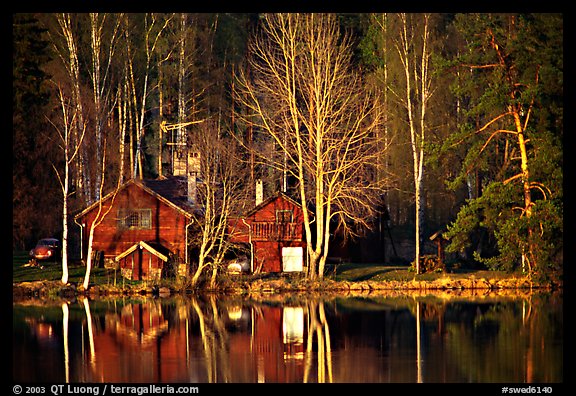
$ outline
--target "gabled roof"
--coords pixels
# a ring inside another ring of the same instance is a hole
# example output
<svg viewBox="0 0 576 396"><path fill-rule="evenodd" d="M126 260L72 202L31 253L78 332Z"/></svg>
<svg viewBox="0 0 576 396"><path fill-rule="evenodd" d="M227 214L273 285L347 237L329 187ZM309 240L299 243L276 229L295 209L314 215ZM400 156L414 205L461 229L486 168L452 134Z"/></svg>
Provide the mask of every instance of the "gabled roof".
<svg viewBox="0 0 576 396"><path fill-rule="evenodd" d="M176 207L190 215L199 210L197 206L189 202L187 192L188 186L186 177L182 176L172 176L162 179L146 179L140 181L144 187L149 189L154 194L160 198L168 201Z"/></svg>
<svg viewBox="0 0 576 396"><path fill-rule="evenodd" d="M114 260L117 262L123 258L127 256L138 248L144 249L148 251L165 262L168 261L168 256L169 252L166 248L159 244L155 244L150 242L140 241L129 248L125 251L115 257Z"/></svg>
<svg viewBox="0 0 576 396"><path fill-rule="evenodd" d="M245 217L248 217L259 211L261 209L272 202L273 201L279 198L281 198L287 201L296 206L301 208L301 204L293 199L291 198L283 192L280 191L276 194L271 196L262 202L247 213L246 213Z"/></svg>
<svg viewBox="0 0 576 396"><path fill-rule="evenodd" d="M157 198L169 206L180 212L188 218L191 218L194 212L198 210L196 206L190 203L187 198L187 182L185 177L179 176L174 176L156 180L141 180L131 179L120 186L118 190L114 190L103 197L100 201L96 201L74 216L74 219L80 218L98 206L99 202L104 202L112 198L116 194L132 185L136 185L151 195Z"/></svg>

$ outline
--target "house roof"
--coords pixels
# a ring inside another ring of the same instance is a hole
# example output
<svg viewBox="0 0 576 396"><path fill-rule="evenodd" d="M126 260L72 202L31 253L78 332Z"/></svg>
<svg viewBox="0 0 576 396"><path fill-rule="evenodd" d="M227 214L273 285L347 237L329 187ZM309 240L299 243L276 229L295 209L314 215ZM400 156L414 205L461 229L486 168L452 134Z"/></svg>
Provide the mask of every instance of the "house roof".
<svg viewBox="0 0 576 396"><path fill-rule="evenodd" d="M144 249L148 251L152 254L164 261L168 261L168 257L169 251L162 245L151 242L140 241L129 248L120 254L115 257L115 261L118 262L123 258L127 256L138 248Z"/></svg>
<svg viewBox="0 0 576 396"><path fill-rule="evenodd" d="M296 206L301 207L300 203L291 198L283 192L280 191L276 194L271 196L252 209L247 213L246 213L245 217L248 217L259 211L261 209L273 201L279 198L282 198Z"/></svg>
<svg viewBox="0 0 576 396"><path fill-rule="evenodd" d="M131 179L120 186L118 190L114 190L103 197L100 201L96 201L74 216L75 219L82 217L87 213L91 211L98 206L99 202L104 202L114 197L119 192L131 185L136 185L157 198L169 206L184 214L186 217L191 218L194 212L198 210L196 206L188 201L187 196L187 181L185 177L181 176L172 176L161 179L147 179L141 180Z"/></svg>
<svg viewBox="0 0 576 396"><path fill-rule="evenodd" d="M161 179L147 179L139 181L146 187L161 198L165 199L178 208L188 214L192 214L199 209L197 206L188 201L187 190L188 186L186 176L172 176Z"/></svg>

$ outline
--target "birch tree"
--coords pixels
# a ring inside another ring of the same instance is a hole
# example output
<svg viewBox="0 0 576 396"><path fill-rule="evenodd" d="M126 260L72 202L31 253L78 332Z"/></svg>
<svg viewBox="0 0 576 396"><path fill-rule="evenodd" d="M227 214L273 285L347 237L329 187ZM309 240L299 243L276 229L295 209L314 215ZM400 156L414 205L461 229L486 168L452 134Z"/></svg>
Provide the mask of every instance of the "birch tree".
<svg viewBox="0 0 576 396"><path fill-rule="evenodd" d="M331 225L336 221L344 232L353 235L356 227L368 226L381 191L379 181L375 176L377 164L377 139L375 128L379 122L378 103L363 85L359 75L354 71L351 59L351 45L349 37L341 33L336 15L302 14L265 14L260 29L248 44L250 74L242 73L238 77L239 100L247 111L238 117L276 147L280 155L272 156L257 147L255 154L263 165L285 172L295 179L298 198L302 205L308 262L308 275L310 279L322 278L330 243Z"/></svg>
<svg viewBox="0 0 576 396"><path fill-rule="evenodd" d="M145 63L142 89L141 93L139 109L139 116L136 120L136 145L135 158L133 172L133 177L143 177L143 156L142 147L144 136L146 105L149 93L149 83L152 61L160 37L172 19L173 15L168 16L166 19L162 20L159 15L152 13L145 16L145 34L144 38L145 58ZM137 108L137 104L134 75L131 63L130 66L130 75L132 79L133 99L134 107Z"/></svg>
<svg viewBox="0 0 576 396"><path fill-rule="evenodd" d="M413 162L413 177L415 197L415 265L416 273L420 274L420 257L425 208L424 195L424 156L428 129L426 118L428 103L432 95L432 79L430 69L430 58L431 54L429 25L430 15L426 14L420 16L405 14L399 14L399 34L395 45L403 70L405 81L403 91L394 91L398 99L405 109L407 117L410 136L410 144Z"/></svg>
<svg viewBox="0 0 576 396"><path fill-rule="evenodd" d="M126 74L124 74L122 78L117 82L116 97L115 101L117 106L118 134L119 160L119 184L123 184L125 179L126 147L126 137L128 129L127 126L129 114L128 109L128 95Z"/></svg>
<svg viewBox="0 0 576 396"><path fill-rule="evenodd" d="M61 13L55 15L57 27L50 32L50 38L55 52L60 59L66 71L70 88L72 102L75 108L76 131L82 131L86 124L86 117L81 90L81 70L80 65L77 33L74 28L75 17L69 13ZM76 188L80 192L85 203L87 204L91 202L91 181L89 169L87 162L87 154L84 146L78 154L78 159L75 163L77 177L75 178ZM78 136L72 137L77 140Z"/></svg>
<svg viewBox="0 0 576 396"><path fill-rule="evenodd" d="M197 197L198 213L195 218L196 229L194 233L197 237L190 242L198 248L198 264L191 279L191 287L197 286L203 274L211 270L210 281L210 286L214 287L217 279L217 275L223 264L225 254L230 250L231 245L227 237L228 225L230 217L242 212L242 206L246 201L244 185L246 171L242 163L239 159L239 151L234 140L222 136L214 122L205 122L191 133L192 149L198 153L198 175L202 181L197 190ZM195 173L189 177L196 177Z"/></svg>
<svg viewBox="0 0 576 396"><path fill-rule="evenodd" d="M90 71L90 75L92 83L92 92L95 116L94 127L95 141L96 163L100 163L102 155L105 130L104 132L105 125L114 107L110 102L111 90L110 71L115 50L115 45L121 22L122 16L116 18L111 14L107 14L89 13L90 23L91 65ZM99 171L95 173L95 185L100 186L102 176ZM107 26L107 19L112 19L109 35L105 36L105 29ZM100 200L99 189L95 189L93 200ZM107 49L104 44L108 45Z"/></svg>
<svg viewBox="0 0 576 396"><path fill-rule="evenodd" d="M63 176L60 175L60 171L53 165L52 165L58 179L61 188L63 201L62 218L62 227L63 231L62 238L62 275L61 282L67 285L69 276L68 267L68 200L70 193L69 189L70 183L70 169L81 148L86 130L85 125L78 139L75 143L72 138L73 132L76 126L76 108L70 104L70 100L65 98L61 88L58 86L58 96L60 103L61 117L61 122L62 126L60 127L53 123L53 125L57 132L60 142L60 146L64 155L64 165Z"/></svg>
<svg viewBox="0 0 576 396"><path fill-rule="evenodd" d="M89 227L87 249L87 257L85 275L83 280L82 287L84 290L88 290L93 262L93 242L95 229L100 225L108 214L112 209L116 195L119 190L120 185L119 182L111 193L111 197L106 208L104 205L104 200L102 199L98 200L98 210L96 211L96 215ZM104 138L102 158L100 165L100 171L101 173L99 189L99 196L102 196L103 188L104 190L106 171L106 143ZM120 176L117 180L121 180Z"/></svg>

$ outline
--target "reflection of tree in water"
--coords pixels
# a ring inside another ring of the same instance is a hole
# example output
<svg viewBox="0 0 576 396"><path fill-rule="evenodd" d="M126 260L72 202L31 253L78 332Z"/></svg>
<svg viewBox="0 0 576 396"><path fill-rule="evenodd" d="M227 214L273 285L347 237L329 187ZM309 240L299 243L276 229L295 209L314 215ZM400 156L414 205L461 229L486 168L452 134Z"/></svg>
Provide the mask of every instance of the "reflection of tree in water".
<svg viewBox="0 0 576 396"><path fill-rule="evenodd" d="M218 296L179 296L169 299L123 299L92 301L86 298L58 305L52 310L43 309L36 315L20 314L37 348L24 353L26 365L35 369L37 379L50 370L59 381L156 382L391 382L434 381L465 382L561 382L563 378L563 352L562 293L556 292L525 297L487 298L449 302L431 298L390 300L322 299L251 300ZM51 359L58 344L60 355Z"/></svg>
<svg viewBox="0 0 576 396"><path fill-rule="evenodd" d="M318 383L333 382L332 361L329 325L327 320L323 301L313 300L309 300L306 305L309 319L308 324L308 332L306 345L305 364L305 368L303 382L306 383L310 381L310 373L312 365L314 336L316 336L317 355L317 379Z"/></svg>
<svg viewBox="0 0 576 396"><path fill-rule="evenodd" d="M228 382L232 381L227 345L228 333L218 309L215 295L209 295L208 300L204 305L206 313L203 311L197 299L193 297L191 300L191 304L198 318L203 349L204 356L206 364L206 370L208 382L213 383L219 381ZM218 378L219 371L222 375L222 378Z"/></svg>
<svg viewBox="0 0 576 396"><path fill-rule="evenodd" d="M554 297L535 295L527 299L502 303L470 306L468 310L463 310L459 320L446 324L447 338L447 352L455 362L461 376L468 381L477 382L505 382L511 380L521 382L561 382L563 366L562 361L562 344L548 342L552 340L561 340L563 336L555 334L562 329L562 301L556 301Z"/></svg>
<svg viewBox="0 0 576 396"><path fill-rule="evenodd" d="M207 382L239 382L243 381L274 382L333 382L330 333L323 301L306 301L296 305L251 304L248 311L243 305L223 304L214 296L209 296L202 300L193 297L190 299L191 311L196 322L202 346L202 356L205 362L206 378Z"/></svg>

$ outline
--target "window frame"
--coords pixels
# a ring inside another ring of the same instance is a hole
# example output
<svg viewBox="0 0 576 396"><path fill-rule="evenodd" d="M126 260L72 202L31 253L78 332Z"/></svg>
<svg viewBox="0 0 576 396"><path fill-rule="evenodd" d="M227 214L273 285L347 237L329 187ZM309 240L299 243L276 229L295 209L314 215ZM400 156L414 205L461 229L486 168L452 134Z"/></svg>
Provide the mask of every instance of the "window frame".
<svg viewBox="0 0 576 396"><path fill-rule="evenodd" d="M277 209L275 213L276 223L280 224L287 223L293 223L294 219L294 211L291 209ZM289 221L286 221L286 215L289 214Z"/></svg>
<svg viewBox="0 0 576 396"><path fill-rule="evenodd" d="M152 209L148 208L135 208L137 209L119 208L118 211L118 229L127 230L148 230L152 229Z"/></svg>

